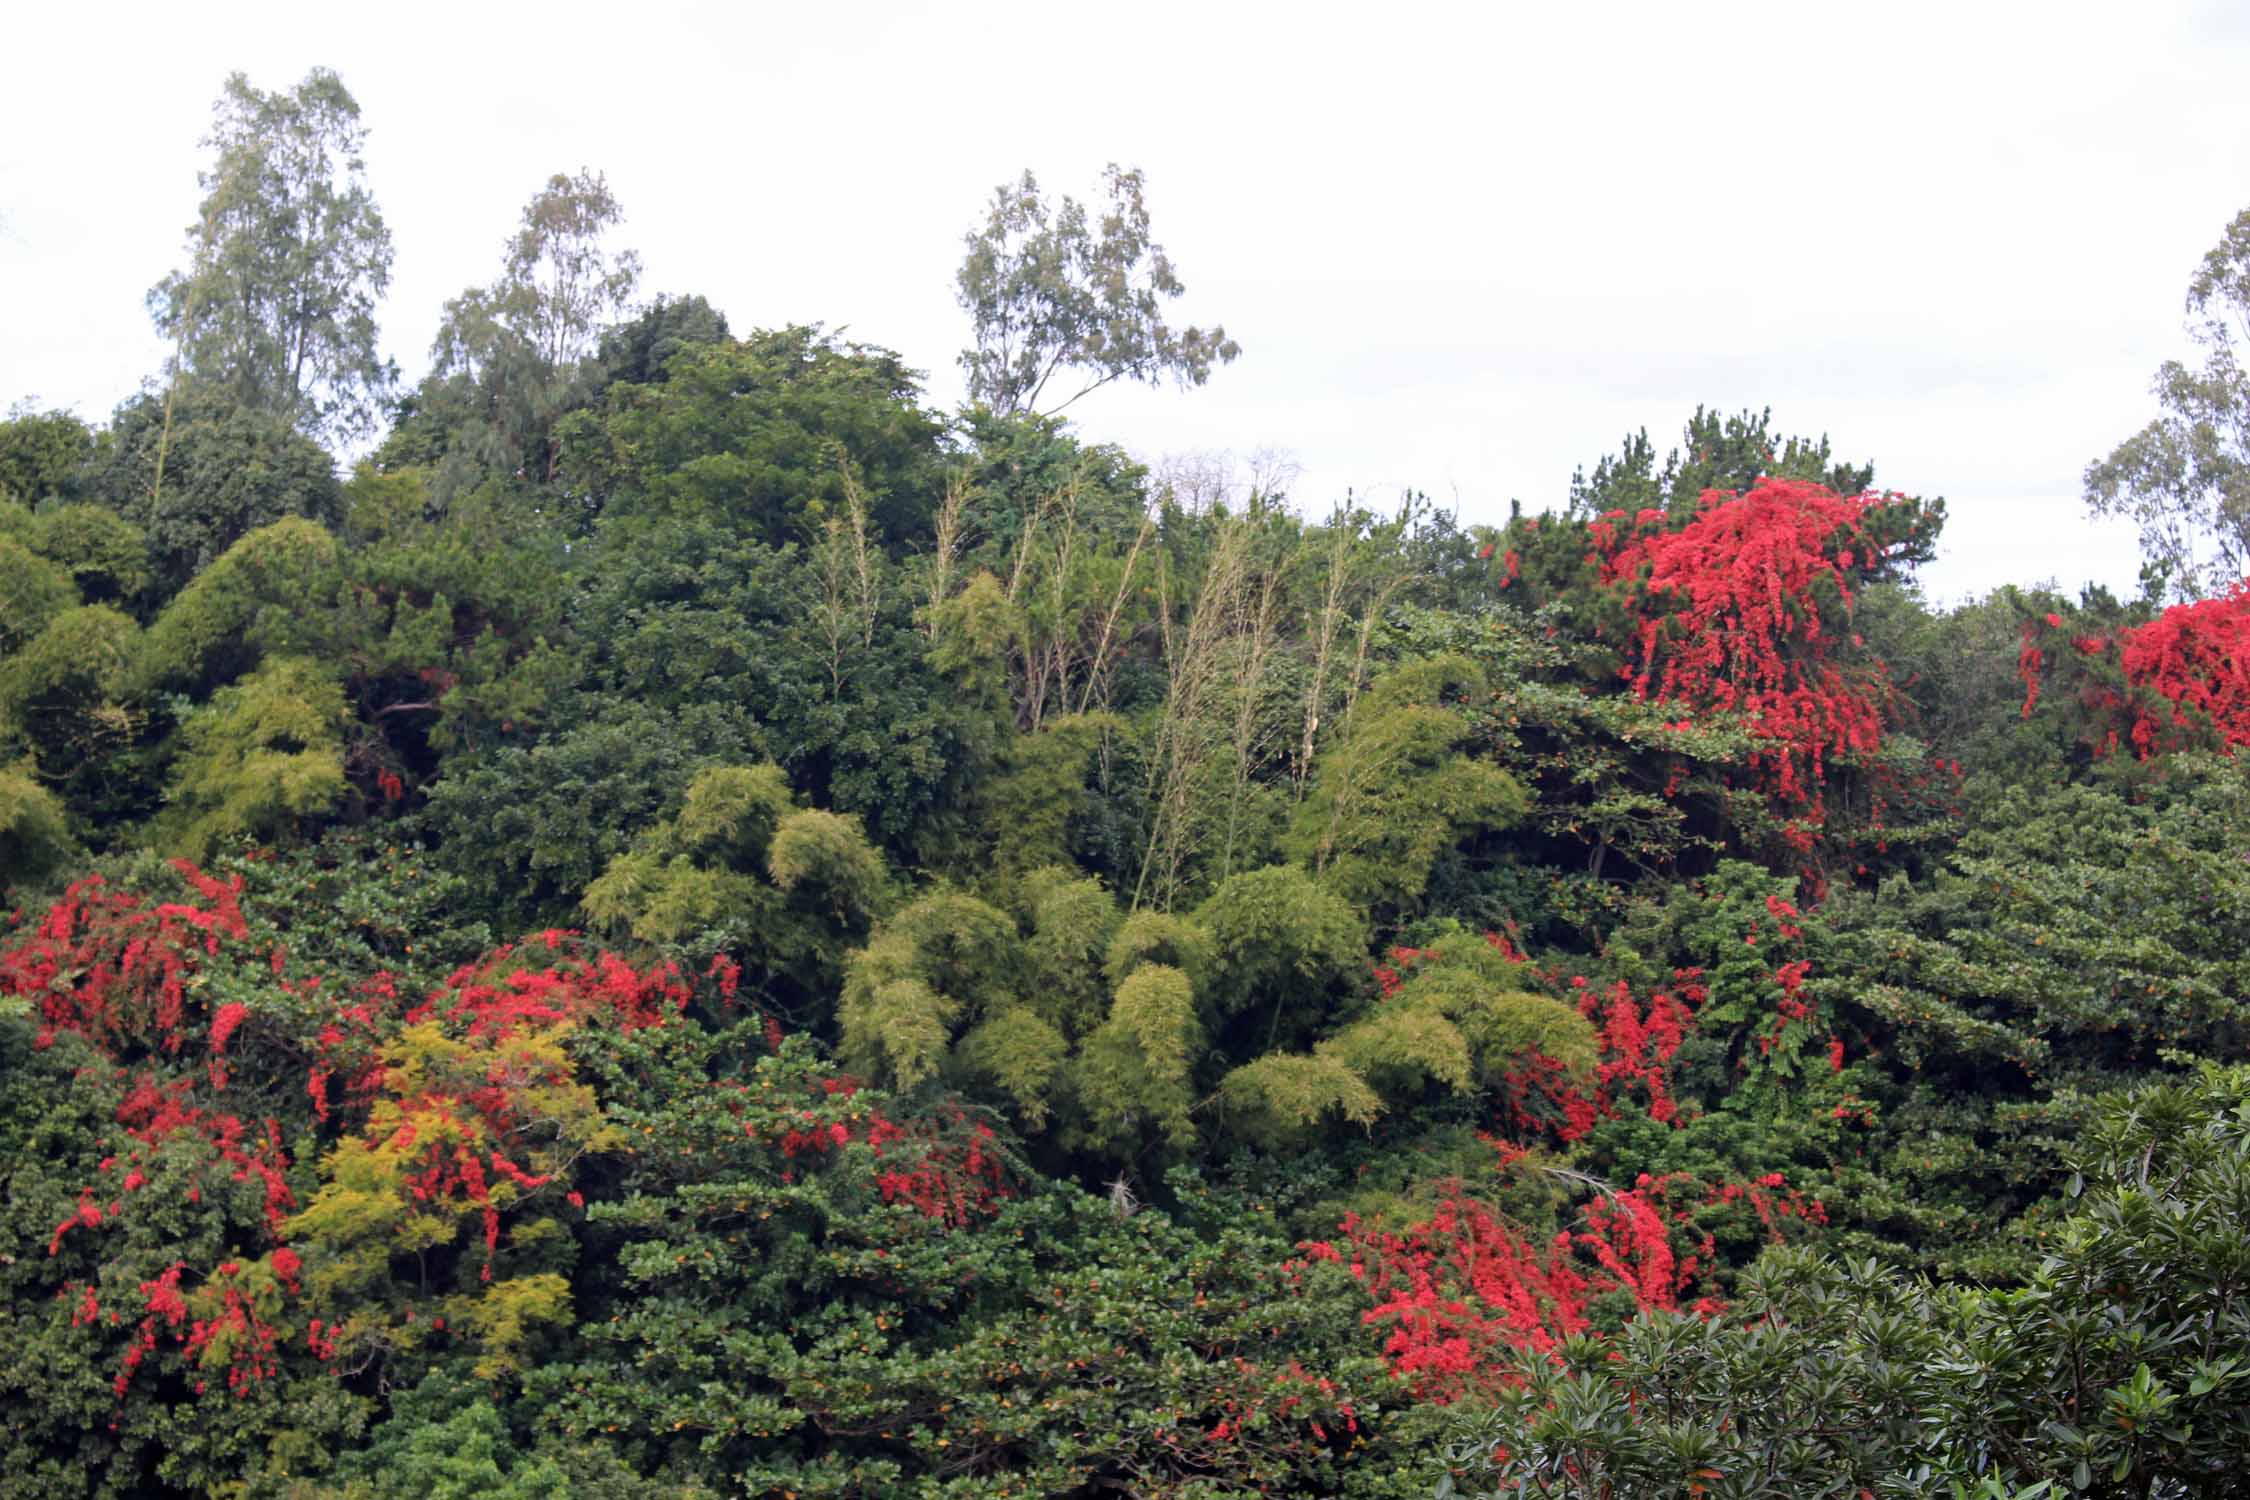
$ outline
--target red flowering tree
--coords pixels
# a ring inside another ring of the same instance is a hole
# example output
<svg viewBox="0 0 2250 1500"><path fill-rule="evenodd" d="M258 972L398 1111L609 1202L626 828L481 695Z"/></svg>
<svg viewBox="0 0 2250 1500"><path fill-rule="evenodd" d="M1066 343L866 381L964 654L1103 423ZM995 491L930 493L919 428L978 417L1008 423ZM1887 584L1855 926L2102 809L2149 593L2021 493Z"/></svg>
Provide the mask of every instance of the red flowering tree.
<svg viewBox="0 0 2250 1500"><path fill-rule="evenodd" d="M1800 851L1809 851L1826 822L1829 775L1834 766L1872 762L1897 716L1897 697L1885 665L1866 651L1851 622L1856 590L1918 554L1933 523L1918 502L1898 495L1838 495L1816 482L1764 478L1745 493L1707 491L1695 516L1676 527L1664 511L1608 512L1591 522L1588 563L1624 606L1632 635L1620 672L1637 698L1680 706L1692 718L1720 717L1738 723L1751 737L1749 771L1785 817L1784 834Z"/></svg>
<svg viewBox="0 0 2250 1500"><path fill-rule="evenodd" d="M1931 555L1944 507L1897 494L1851 493L1810 478L1767 475L1731 489L1640 494L1641 506L1514 520L1494 544L1515 557L1515 579L1490 602L1498 626L1470 634L1433 622L1418 649L1467 651L1498 687L1483 723L1491 754L1537 786L1532 819L1552 842L1540 860L1569 868L1573 843L1584 850L1584 869L1556 891L1559 918L1596 929L1619 881L1699 875L1727 853L1777 859L1814 878L1806 893L1816 898L1832 878L1868 880L1954 828L1957 776L1900 731L1912 708L1858 624L1867 588L1897 579ZM1545 937L1549 916L1517 912Z"/></svg>
<svg viewBox="0 0 2250 1500"><path fill-rule="evenodd" d="M2079 611L2027 609L2021 628L2018 672L2024 684L2023 717L2031 719L2044 699L2078 721L2077 735L2098 760L2127 747L2141 761L2186 749L2214 749L2229 753L2250 741L2250 582L2240 583L2222 595L2172 606L2140 624L2099 620Z"/></svg>

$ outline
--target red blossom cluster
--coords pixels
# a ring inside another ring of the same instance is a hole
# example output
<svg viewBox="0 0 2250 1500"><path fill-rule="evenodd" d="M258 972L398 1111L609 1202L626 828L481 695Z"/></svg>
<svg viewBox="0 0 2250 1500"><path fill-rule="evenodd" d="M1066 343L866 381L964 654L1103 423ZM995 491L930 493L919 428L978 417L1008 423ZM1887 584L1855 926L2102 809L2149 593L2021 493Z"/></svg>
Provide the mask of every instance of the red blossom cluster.
<svg viewBox="0 0 2250 1500"><path fill-rule="evenodd" d="M1364 1323L1390 1329L1383 1346L1395 1373L1412 1383L1419 1397L1439 1401L1456 1399L1499 1377L1496 1356L1513 1350L1551 1351L1559 1338L1590 1329L1588 1303L1605 1292L1624 1292L1639 1309L1673 1308L1694 1267L1674 1254L1664 1219L1637 1189L1590 1207L1583 1229L1538 1242L1514 1229L1455 1185L1428 1220L1396 1232L1347 1214L1339 1242L1312 1242L1301 1247L1309 1259L1343 1262L1371 1299Z"/></svg>
<svg viewBox="0 0 2250 1500"><path fill-rule="evenodd" d="M1260 1427L1301 1422L1317 1442L1327 1442L1331 1435L1322 1417L1335 1423L1341 1433L1354 1435L1360 1430L1352 1402L1337 1399L1337 1386L1328 1378L1313 1375L1294 1359L1275 1369L1238 1356L1232 1362L1232 1380L1213 1397L1221 1416L1202 1436L1210 1444L1239 1444ZM1170 1446L1180 1446L1180 1437L1167 1432L1165 1439ZM1193 1442L1193 1428L1181 1435Z"/></svg>
<svg viewBox="0 0 2250 1500"><path fill-rule="evenodd" d="M300 1261L294 1252L284 1247L273 1252L261 1268L230 1261L221 1263L203 1287L190 1295L180 1285L185 1263L176 1261L154 1280L139 1284L144 1312L132 1335L112 1383L115 1395L122 1398L139 1368L156 1349L160 1335L167 1331L190 1361L202 1366L224 1365L229 1393L238 1398L279 1371L278 1348L282 1335L259 1305L282 1293L296 1293ZM205 1385L199 1378L193 1388L200 1395Z"/></svg>
<svg viewBox="0 0 2250 1500"><path fill-rule="evenodd" d="M2121 635L2123 668L2129 685L2150 690L2171 706L2168 721L2144 709L2136 711L2128 734L2140 757L2171 748L2187 735L2207 728L2227 750L2250 742L2250 580L2224 595L2166 609L2157 619Z"/></svg>
<svg viewBox="0 0 2250 1500"><path fill-rule="evenodd" d="M308 1073L307 1088L317 1119L326 1124L331 1114L330 1086L339 1073L344 1077L348 1095L365 1100L380 1088L384 1074L379 1059L380 1041L397 1011L400 998L395 977L385 970L355 984L350 1002L336 1007L316 1037L316 1058ZM286 992L308 996L317 992L323 982L317 977L299 983L280 978L280 987ZM277 980L284 971L287 955L278 946L271 957Z"/></svg>
<svg viewBox="0 0 2250 1500"><path fill-rule="evenodd" d="M1516 940L1518 935L1513 923L1509 923L1510 930L1506 933L1488 929L1483 935L1484 941L1490 946L1498 950L1507 961L1520 964L1529 962Z"/></svg>
<svg viewBox="0 0 2250 1500"><path fill-rule="evenodd" d="M2069 629L2062 615L2051 612L2023 624L2017 670L2026 690L2021 712L2027 720L2040 702L2049 671L2072 667L2077 681L2077 699L2094 722L2089 739L2096 757L2106 757L2128 742L2143 761L2197 744L2213 744L2227 753L2250 742L2250 579L2220 596L2170 607L2148 623L2109 635L2081 633L2067 636L2071 656L2049 642Z"/></svg>
<svg viewBox="0 0 2250 1500"><path fill-rule="evenodd" d="M693 994L675 964L665 962L639 970L611 951L587 952L577 932L552 928L518 945L503 945L476 962L457 969L424 1003L406 1014L409 1025L439 1014L451 1023L466 1023L468 1036L504 1038L521 1031L594 1018L630 1031L662 1024L685 1010Z"/></svg>
<svg viewBox="0 0 2250 1500"><path fill-rule="evenodd" d="M122 1171L114 1184L82 1186L77 1206L53 1231L48 1254L58 1255L71 1230L97 1228L124 1215L125 1199L145 1186L156 1154L169 1138L184 1133L200 1139L235 1182L257 1181L263 1189L266 1225L274 1234L295 1200L285 1178L289 1162L282 1148L278 1122L268 1118L254 1127L237 1115L203 1108L191 1102L192 1082L184 1079L162 1086L146 1074L133 1079L114 1116L133 1143L124 1156L103 1157L96 1170L105 1177ZM188 1187L189 1202L201 1201L201 1185Z"/></svg>
<svg viewBox="0 0 2250 1500"><path fill-rule="evenodd" d="M63 1032L76 1032L113 1057L139 1051L180 1053L190 1029L188 984L201 958L218 953L223 941L248 936L240 907L241 877L220 882L183 860L174 866L203 903L148 903L138 896L110 889L98 875L73 883L24 941L0 954L0 994L33 1000L40 1020L37 1045L47 1047Z"/></svg>
<svg viewBox="0 0 2250 1500"><path fill-rule="evenodd" d="M1696 1222L1710 1208L1747 1203L1770 1241L1781 1241L1784 1221L1826 1224L1825 1205L1787 1187L1783 1173L1770 1173L1749 1183L1727 1183L1697 1194L1685 1175L1640 1176L1631 1190L1605 1192L1588 1203L1578 1226L1541 1239L1520 1232L1451 1182L1429 1219L1394 1232L1347 1214L1338 1240L1301 1244L1306 1260L1343 1263L1371 1300L1362 1321L1389 1329L1383 1348L1396 1374L1410 1382L1423 1400L1450 1401L1509 1378L1510 1353L1551 1353L1562 1338L1595 1330L1594 1299L1619 1293L1635 1311L1682 1310L1710 1318L1725 1310L1717 1297L1691 1295L1713 1264L1715 1239ZM1522 1154L1502 1146L1503 1167Z"/></svg>
<svg viewBox="0 0 2250 1500"><path fill-rule="evenodd" d="M1870 755L1881 747L1896 697L1883 664L1840 661L1839 642L1861 643L1849 630L1855 576L1881 565L1894 548L1877 539L1874 520L1902 500L1890 495L1839 496L1820 484L1768 477L1744 493L1706 491L1697 515L1675 531L1662 511L1610 512L1591 523L1592 553L1602 583L1619 591L1636 618L1638 660L1620 669L1640 698L1737 718L1760 744L1752 763L1771 797L1797 813L1788 827L1791 842L1808 851L1823 818L1825 771L1834 759Z"/></svg>
<svg viewBox="0 0 2250 1500"><path fill-rule="evenodd" d="M1776 1002L1772 1028L1758 1037L1759 1053L1770 1056L1777 1045L1784 1040L1791 1025L1809 1023L1813 1017L1812 1007L1804 995L1804 986L1811 967L1809 961L1797 960L1778 967L1773 977L1781 993Z"/></svg>
<svg viewBox="0 0 2250 1500"><path fill-rule="evenodd" d="M186 1132L202 1139L236 1182L256 1181L262 1188L268 1230L278 1235L281 1220L297 1205L285 1177L290 1162L282 1148L279 1122L269 1117L253 1126L235 1114L199 1107L191 1101L192 1087L186 1079L160 1085L151 1075L137 1077L116 1111L116 1119L140 1148L137 1163L130 1165L123 1184L127 1192L138 1188L145 1179L145 1167L166 1140Z"/></svg>
<svg viewBox="0 0 2250 1500"><path fill-rule="evenodd" d="M1569 981L1580 1013L1596 1024L1601 1052L1589 1090L1558 1061L1535 1053L1505 1079L1500 1089L1503 1117L1517 1135L1549 1132L1565 1143L1579 1139L1637 1094L1650 1118L1669 1124L1678 1118L1678 1107L1670 1092L1668 1069L1707 994L1701 968L1675 969L1671 987L1651 994L1644 1006L1622 980L1603 989L1580 975Z"/></svg>
<svg viewBox="0 0 2250 1500"><path fill-rule="evenodd" d="M521 1117L525 1091L567 1086L566 1066L540 1041L555 1029L588 1022L630 1031L665 1024L685 1010L692 993L673 964L637 968L613 953L587 951L574 931L550 930L462 967L400 1018L407 1026L438 1023L465 1040L481 1044L476 1071L454 1078L428 1078L369 1117L363 1144L399 1163L401 1191L415 1203L477 1215L487 1253L480 1275L489 1282L500 1237L500 1183L528 1194L550 1186L554 1176L523 1167L536 1122ZM339 1066L357 1065L352 1090L370 1095L387 1082L370 1046L399 997L389 975L378 975L320 1036L321 1054L307 1081L319 1115L328 1117L330 1077Z"/></svg>
<svg viewBox="0 0 2250 1500"><path fill-rule="evenodd" d="M1388 951L1388 963L1374 966L1372 973L1378 984L1379 1000L1386 1001L1394 997L1404 985L1407 972L1420 963L1442 957L1441 951L1434 949L1423 950L1405 946L1395 946Z"/></svg>
<svg viewBox="0 0 2250 1500"><path fill-rule="evenodd" d="M484 1282L492 1280L492 1257L497 1253L500 1227L499 1206L493 1200L493 1184L503 1180L528 1193L548 1185L551 1176L526 1172L505 1153L515 1125L511 1117L512 1096L503 1088L493 1087L457 1097L431 1092L403 1102L398 1123L381 1139L380 1146L401 1159L404 1191L417 1203L475 1209L481 1218L487 1255L480 1274Z"/></svg>
<svg viewBox="0 0 2250 1500"><path fill-rule="evenodd" d="M1711 1205L1747 1203L1759 1219L1769 1240L1778 1242L1783 1236L1779 1220L1792 1217L1804 1223L1827 1225L1828 1219L1824 1201L1787 1187L1782 1173L1770 1173L1747 1183L1728 1183L1712 1190L1703 1201Z"/></svg>
<svg viewBox="0 0 2250 1500"><path fill-rule="evenodd" d="M877 1116L867 1140L878 1156L884 1156L893 1142L911 1138L914 1150L902 1159L894 1160L876 1175L876 1186L886 1203L904 1202L926 1216L954 1228L990 1214L998 1202L1013 1196L990 1127L981 1121L971 1123L966 1140L952 1145L925 1131L918 1136Z"/></svg>
<svg viewBox="0 0 2250 1500"><path fill-rule="evenodd" d="M772 1141L785 1163L783 1181L794 1181L799 1170L834 1160L843 1147L864 1143L878 1160L871 1183L886 1203L906 1203L926 1217L954 1228L987 1216L1015 1193L993 1129L955 1105L942 1116L900 1124L879 1111L855 1112L838 1121L805 1109ZM839 1074L818 1080L822 1097L849 1100L859 1091L859 1081ZM744 1122L744 1134L758 1138L755 1122Z"/></svg>

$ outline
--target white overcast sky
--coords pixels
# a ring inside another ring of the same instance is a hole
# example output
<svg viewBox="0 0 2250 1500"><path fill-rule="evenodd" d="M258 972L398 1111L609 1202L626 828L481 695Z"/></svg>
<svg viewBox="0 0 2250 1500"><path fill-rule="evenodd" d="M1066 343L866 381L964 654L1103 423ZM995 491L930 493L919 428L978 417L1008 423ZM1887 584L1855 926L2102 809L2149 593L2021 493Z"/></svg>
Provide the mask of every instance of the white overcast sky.
<svg viewBox="0 0 2250 1500"><path fill-rule="evenodd" d="M2147 386L2159 361L2184 353L2181 301L2195 263L2250 197L2250 4L1288 4L620 4L308 6L37 6L9 22L11 74L0 104L0 404L30 395L98 421L161 362L141 294L180 259L211 102L230 69L279 90L317 63L338 69L370 125L368 175L396 239L384 341L409 375L419 374L442 300L492 276L521 205L552 171L601 168L624 205L649 291L705 294L738 328L817 320L898 350L952 403L966 322L951 298L961 239L994 186L1029 165L1049 188L1089 195L1106 160L1144 167L1155 229L1190 288L1176 316L1224 323L1246 352L1199 392L1105 390L1074 409L1085 432L1141 454L1282 451L1296 461L1301 505L1420 487L1478 520L1561 502L1571 473L1643 425L1666 447L1694 405L1772 407L1783 431L1830 434L1843 457L1875 460L1879 485L1949 498L1948 544L1925 581L1948 599L2010 581L2134 581L2132 532L2083 517L2082 468L2155 414Z"/></svg>

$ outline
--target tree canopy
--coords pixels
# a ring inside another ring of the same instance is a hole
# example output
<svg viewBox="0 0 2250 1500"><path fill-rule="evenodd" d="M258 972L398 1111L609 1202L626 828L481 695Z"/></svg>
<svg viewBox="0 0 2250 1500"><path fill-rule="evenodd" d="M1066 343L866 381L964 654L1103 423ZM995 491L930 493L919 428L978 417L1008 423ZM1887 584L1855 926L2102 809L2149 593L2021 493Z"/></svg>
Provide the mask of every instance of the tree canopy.
<svg viewBox="0 0 2250 1500"><path fill-rule="evenodd" d="M377 351L376 309L388 285L393 252L390 235L366 183L359 106L334 71L318 67L285 94L261 91L239 72L228 78L205 143L213 162L198 178L206 194L187 239L188 263L152 288L147 299L159 331L176 343L180 375L217 384L237 404L266 413L316 436L355 437L372 429L394 372Z"/></svg>
<svg viewBox="0 0 2250 1500"><path fill-rule="evenodd" d="M958 301L972 319L975 342L960 358L972 394L1002 414L1062 409L1098 387L1124 378L1151 384L1169 378L1184 386L1202 386L1214 366L1238 358L1241 349L1220 327L1172 329L1163 316L1163 304L1185 290L1162 246L1152 242L1142 172L1110 164L1104 171L1107 210L1093 219L1087 206L1066 195L1050 204L1031 172L995 190L984 226L966 236L967 253L956 279ZM1058 377L1078 383L1075 391L1057 401L1048 395Z"/></svg>
<svg viewBox="0 0 2250 1500"><path fill-rule="evenodd" d="M2154 378L2153 393L2166 413L2086 469L2087 505L2096 514L2128 517L2139 526L2144 557L2180 597L2193 599L2222 591L2250 570L2250 374L2244 367L2250 348L2250 209L2235 218L2195 271L2186 296L2189 336L2204 352L2200 369L2167 360Z"/></svg>

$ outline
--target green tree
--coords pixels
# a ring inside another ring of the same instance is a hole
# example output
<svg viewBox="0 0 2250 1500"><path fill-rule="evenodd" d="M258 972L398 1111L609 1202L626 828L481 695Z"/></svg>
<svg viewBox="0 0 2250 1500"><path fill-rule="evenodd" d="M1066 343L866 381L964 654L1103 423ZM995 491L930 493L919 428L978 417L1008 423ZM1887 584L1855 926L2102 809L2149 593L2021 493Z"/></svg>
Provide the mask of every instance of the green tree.
<svg viewBox="0 0 2250 1500"><path fill-rule="evenodd" d="M1815 481L1842 495L1856 495L1871 487L1873 464L1855 465L1833 459L1829 438L1807 439L1774 432L1770 408L1728 416L1699 406L1683 428L1681 445L1670 450L1660 466L1645 427L1627 437L1616 454L1601 457L1590 476L1582 469L1573 473L1567 511L1583 521L1617 509L1633 515L1645 508L1665 510L1676 523L1692 515L1706 489L1744 492L1764 475Z"/></svg>
<svg viewBox="0 0 2250 1500"><path fill-rule="evenodd" d="M1420 906L1437 863L1480 834L1503 830L1521 819L1529 804L1521 784L1488 760L1460 752L1474 734L1470 718L1449 700L1480 701L1490 696L1482 671L1463 657L1436 656L1405 664L1380 677L1352 706L1342 733L1318 759L1311 793L1299 808L1288 846L1350 901L1389 917Z"/></svg>
<svg viewBox="0 0 2250 1500"><path fill-rule="evenodd" d="M137 625L108 606L77 606L59 611L14 655L0 659L0 726L10 726L26 740L42 777L53 784L86 783L100 779L110 754L132 742L140 732L144 712L133 677L133 663L142 642Z"/></svg>
<svg viewBox="0 0 2250 1500"><path fill-rule="evenodd" d="M760 750L763 739L738 707L715 701L683 709L573 692L560 701L548 733L529 744L516 735L473 747L451 758L406 827L433 844L432 862L461 882L463 903L504 932L568 924L583 892L648 829L675 811L697 771Z"/></svg>
<svg viewBox="0 0 2250 1500"><path fill-rule="evenodd" d="M35 778L28 766L0 765L0 892L6 892L39 879L56 869L74 850L61 805Z"/></svg>
<svg viewBox="0 0 2250 1500"><path fill-rule="evenodd" d="M371 1435L368 1447L338 1466L338 1478L365 1482L376 1500L566 1500L573 1492L565 1473L548 1458L527 1458L516 1449L487 1388L440 1369L396 1397L389 1418Z"/></svg>
<svg viewBox="0 0 2250 1500"><path fill-rule="evenodd" d="M91 454L95 438L87 425L69 412L59 410L39 411L32 402L18 402L0 423L0 500L12 499L25 506L34 506L52 497L70 497L77 470Z"/></svg>
<svg viewBox="0 0 2250 1500"><path fill-rule="evenodd" d="M641 520L718 520L774 546L818 535L822 519L848 510L847 476L862 489L869 526L889 547L901 549L925 532L944 483L938 467L940 423L917 403L916 375L891 351L844 342L816 327L754 332L743 340L689 344L669 361L657 385L611 385L601 408L571 413L558 427L560 485L567 505L588 521L614 512Z"/></svg>
<svg viewBox="0 0 2250 1500"><path fill-rule="evenodd" d="M468 488L477 476L551 478L553 423L572 398L581 362L594 353L600 328L623 312L638 281L639 261L633 251L611 254L604 241L624 216L601 174L583 171L574 176L556 175L525 205L519 230L508 242L500 278L489 286L469 289L447 303L432 352L432 371L417 400L417 416L446 426L449 438L451 474L440 483L447 492Z"/></svg>
<svg viewBox="0 0 2250 1500"><path fill-rule="evenodd" d="M89 503L73 502L46 507L37 517L31 534L33 549L67 569L83 598L89 603L112 603L130 609L153 581L145 541L140 529L109 508Z"/></svg>
<svg viewBox="0 0 2250 1500"><path fill-rule="evenodd" d="M330 455L279 415L237 402L224 390L189 385L172 403L145 393L120 405L85 472L85 497L115 511L139 528L145 539L153 602L166 600L248 533L291 516L333 526L340 509L340 488Z"/></svg>
<svg viewBox="0 0 2250 1500"><path fill-rule="evenodd" d="M835 989L844 944L864 937L873 918L888 904L890 879L878 853L868 845L856 818L795 805L780 768L770 765L708 767L690 782L676 816L643 833L632 852L617 856L587 889L581 906L595 924L702 955L721 948L744 959L755 990L793 1013Z"/></svg>
<svg viewBox="0 0 2250 1500"><path fill-rule="evenodd" d="M1053 205L1043 196L1031 171L995 190L984 227L965 236L968 253L956 277L957 300L972 319L975 344L960 357L971 395L1003 415L1038 410L1051 382L1066 369L1084 378L1076 392L1044 409L1057 412L1099 387L1124 378L1152 384L1169 377L1183 387L1204 384L1214 364L1230 363L1241 351L1221 327L1172 329L1164 320L1161 303L1185 291L1162 247L1151 242L1141 171L1110 164L1103 173L1109 204L1097 222L1085 206L1067 195Z"/></svg>
<svg viewBox="0 0 2250 1500"><path fill-rule="evenodd" d="M613 1040L594 1066L607 1114L630 1140L676 1142L677 1152L628 1151L600 1164L588 1206L589 1277L574 1351L528 1376L524 1406L541 1428L569 1440L599 1434L648 1474L701 1476L732 1491L803 1497L1017 1497L1128 1493L1170 1500L1257 1493L1408 1497L1410 1458L1392 1439L1394 1382L1361 1342L1353 1295L1340 1274L1299 1280L1271 1215L1180 1176L1173 1192L1214 1229L1057 1183L1024 1180L1005 1136L942 1097L921 1108L838 1078L794 1037L769 1058L752 1031L667 1027Z"/></svg>
<svg viewBox="0 0 2250 1500"><path fill-rule="evenodd" d="M332 69L316 68L287 93L261 92L239 71L228 78L204 144L214 155L198 180L206 195L188 237L189 264L153 287L147 301L160 332L177 343L180 376L217 386L239 405L272 414L310 434L355 437L373 428L376 404L396 374L377 352L375 309L389 282L391 238L364 180L364 128L357 103Z"/></svg>
<svg viewBox="0 0 2250 1500"><path fill-rule="evenodd" d="M57 614L82 602L67 570L8 536L0 533L0 659L17 650L37 635Z"/></svg>
<svg viewBox="0 0 2250 1500"><path fill-rule="evenodd" d="M2153 390L2165 413L2085 471L2086 500L2093 514L2131 518L2139 527L2144 560L2166 576L2178 597L2192 599L2223 591L2250 571L2250 372L2244 369L2250 302L2250 209L2236 215L2189 283L2186 301L2190 336L2204 351L2204 365L2195 371L2178 361L2165 361L2155 377Z"/></svg>
<svg viewBox="0 0 2250 1500"><path fill-rule="evenodd" d="M330 810L346 790L342 764L344 705L341 690L316 662L283 656L270 661L237 684L220 690L207 707L191 713L182 727L182 751L169 794L177 847L190 858L206 861L227 840L253 836L269 843L289 841L311 821Z"/></svg>
<svg viewBox="0 0 2250 1500"><path fill-rule="evenodd" d="M583 170L574 175L555 174L523 209L521 227L508 244L501 279L489 288L469 291L449 304L433 354L438 373L485 371L514 344L552 375L593 352L598 331L627 306L640 276L640 258L630 250L613 255L603 242L624 216L601 173Z"/></svg>
<svg viewBox="0 0 2250 1500"><path fill-rule="evenodd" d="M601 388L617 383L647 385L659 381L673 356L694 345L724 343L730 336L726 317L700 295L673 296L657 295L633 318L603 330L596 353Z"/></svg>

